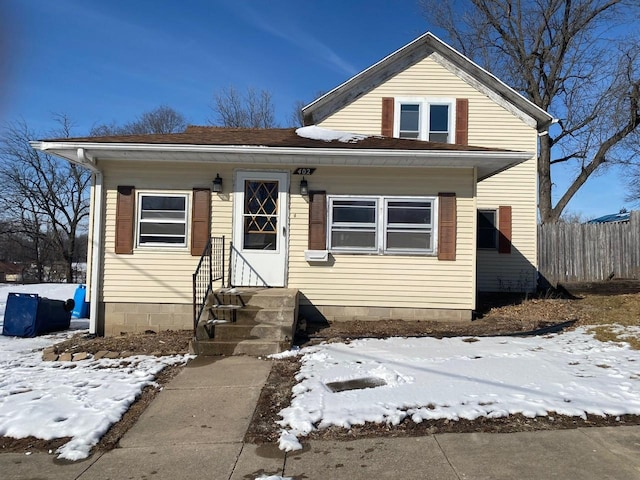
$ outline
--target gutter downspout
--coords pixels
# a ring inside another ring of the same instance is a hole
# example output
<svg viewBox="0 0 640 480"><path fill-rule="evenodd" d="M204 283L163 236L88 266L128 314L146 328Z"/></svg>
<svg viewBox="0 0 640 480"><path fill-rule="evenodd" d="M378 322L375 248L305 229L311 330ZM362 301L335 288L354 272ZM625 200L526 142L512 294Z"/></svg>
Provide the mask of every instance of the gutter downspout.
<svg viewBox="0 0 640 480"><path fill-rule="evenodd" d="M102 172L98 169L94 158L92 158L84 148L77 148L77 155L79 163L88 168L92 171L93 196L92 227L92 247L91 270L91 282L89 296L90 307L89 320L89 332L92 336L97 334L98 309L100 290L100 286L99 282L101 267L101 261L102 215L103 193L103 177Z"/></svg>

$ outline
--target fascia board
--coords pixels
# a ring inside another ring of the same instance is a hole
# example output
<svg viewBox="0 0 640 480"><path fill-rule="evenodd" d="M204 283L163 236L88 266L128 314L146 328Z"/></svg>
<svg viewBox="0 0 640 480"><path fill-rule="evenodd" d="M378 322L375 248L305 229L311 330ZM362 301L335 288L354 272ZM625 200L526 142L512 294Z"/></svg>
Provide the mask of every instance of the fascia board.
<svg viewBox="0 0 640 480"><path fill-rule="evenodd" d="M527 160L535 155L530 152L488 151L389 150L376 149L292 148L253 146L221 146L158 144L120 144L57 142L32 142L32 147L56 155L74 163L82 164L76 152L81 148L95 160L155 162L171 162L182 161L202 163L233 163L249 165L299 165L381 167L456 168L479 168L479 179L486 178Z"/></svg>

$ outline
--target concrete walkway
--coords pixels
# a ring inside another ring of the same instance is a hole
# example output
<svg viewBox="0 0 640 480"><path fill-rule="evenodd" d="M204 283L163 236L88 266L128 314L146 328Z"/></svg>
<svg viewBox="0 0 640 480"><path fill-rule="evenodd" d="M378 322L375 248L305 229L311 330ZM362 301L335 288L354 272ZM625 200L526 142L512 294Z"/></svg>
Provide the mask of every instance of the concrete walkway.
<svg viewBox="0 0 640 480"><path fill-rule="evenodd" d="M343 442L321 441L304 442L304 450L285 454L272 445L243 444L243 437L251 419L260 392L266 380L271 362L249 357L230 357L219 359L200 357L192 362L164 389L120 442L121 447L77 463L57 462L51 454L0 454L0 475L2 479L118 480L122 479L171 480L205 479L220 480L252 480L263 475L281 475L298 479L455 479L571 479L640 479L640 427L614 427L504 434L439 434L421 437L363 439Z"/></svg>

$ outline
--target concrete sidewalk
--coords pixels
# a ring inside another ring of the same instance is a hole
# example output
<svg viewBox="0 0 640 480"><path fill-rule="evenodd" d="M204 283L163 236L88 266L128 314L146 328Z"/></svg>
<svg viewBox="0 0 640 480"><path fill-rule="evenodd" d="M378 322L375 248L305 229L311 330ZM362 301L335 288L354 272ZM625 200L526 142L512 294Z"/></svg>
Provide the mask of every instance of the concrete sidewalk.
<svg viewBox="0 0 640 480"><path fill-rule="evenodd" d="M340 442L326 441L303 441L304 450L285 454L275 446L244 444L243 438L252 416L260 392L269 373L271 362L250 357L228 357L220 359L201 357L191 362L169 383L120 442L120 447L104 454L96 454L84 462L69 463L56 461L51 454L0 454L0 476L3 480L24 479L96 480L137 479L154 480L175 479L252 480L263 475L280 475L297 479L357 479L361 478L436 479L572 479L640 479L640 426L614 427L504 434L448 434L401 438L383 437Z"/></svg>

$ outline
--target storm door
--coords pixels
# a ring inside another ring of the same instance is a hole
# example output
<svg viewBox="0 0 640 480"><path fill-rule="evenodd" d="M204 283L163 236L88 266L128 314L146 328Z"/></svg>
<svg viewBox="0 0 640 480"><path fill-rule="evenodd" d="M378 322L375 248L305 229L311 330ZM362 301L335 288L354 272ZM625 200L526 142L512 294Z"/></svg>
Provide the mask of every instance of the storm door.
<svg viewBox="0 0 640 480"><path fill-rule="evenodd" d="M233 249L231 261L232 283L238 286L284 286L286 282L288 197L288 172L237 172L234 191L234 206Z"/></svg>

